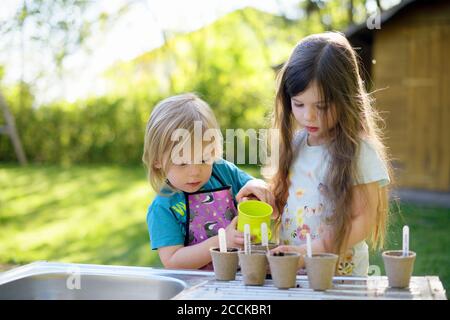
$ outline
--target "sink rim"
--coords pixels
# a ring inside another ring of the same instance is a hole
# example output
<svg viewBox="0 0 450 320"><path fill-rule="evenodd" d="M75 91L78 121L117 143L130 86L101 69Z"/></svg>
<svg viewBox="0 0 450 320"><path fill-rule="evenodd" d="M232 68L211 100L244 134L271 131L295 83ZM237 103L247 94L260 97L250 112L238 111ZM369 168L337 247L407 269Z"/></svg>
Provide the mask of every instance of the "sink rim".
<svg viewBox="0 0 450 320"><path fill-rule="evenodd" d="M184 287L183 290L189 287L185 281L163 274L166 272L160 272L153 268L149 267L138 267L107 265L81 264L40 261L36 261L19 267L8 270L4 272L0 273L0 286L22 279L37 276L55 274L62 275L69 275L79 271L80 276L87 275L91 275L113 277L122 277L142 279L157 278L164 280L168 280L176 282Z"/></svg>

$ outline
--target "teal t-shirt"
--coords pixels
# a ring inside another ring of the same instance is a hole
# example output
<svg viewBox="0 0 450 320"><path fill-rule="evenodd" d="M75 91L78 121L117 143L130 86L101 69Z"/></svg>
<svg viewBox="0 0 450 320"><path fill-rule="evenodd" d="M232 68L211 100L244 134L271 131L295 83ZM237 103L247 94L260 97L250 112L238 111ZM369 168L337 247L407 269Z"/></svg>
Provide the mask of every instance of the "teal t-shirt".
<svg viewBox="0 0 450 320"><path fill-rule="evenodd" d="M153 250L166 246L183 245L185 237L186 209L185 197L183 192L177 192L169 196L157 195L148 209L147 218L147 222L151 245ZM222 159L213 163L213 173L218 176L223 183L232 187L232 193L234 198L239 191L249 180L254 178L238 168L234 164ZM209 180L200 190L208 190L223 187L222 183L212 175Z"/></svg>

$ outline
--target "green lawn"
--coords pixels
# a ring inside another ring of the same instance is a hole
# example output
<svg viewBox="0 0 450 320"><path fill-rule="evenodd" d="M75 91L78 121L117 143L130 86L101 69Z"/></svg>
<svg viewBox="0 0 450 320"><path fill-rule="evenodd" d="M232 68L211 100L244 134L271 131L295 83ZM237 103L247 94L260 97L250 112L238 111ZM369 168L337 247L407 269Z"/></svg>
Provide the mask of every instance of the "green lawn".
<svg viewBox="0 0 450 320"><path fill-rule="evenodd" d="M0 265L19 265L38 260L84 263L145 266L161 266L158 255L150 249L145 219L148 205L154 196L146 181L146 174L143 167L93 166L77 166L68 168L53 166L30 166L26 168L2 164L0 168ZM411 249L417 253L414 275L438 275L446 288L450 286L450 211L446 209L423 207L401 204L401 214L394 213L386 248L391 249L401 249L401 229L404 224L409 224L411 235ZM371 253L371 265L379 265L384 275L384 269L379 253ZM256 168L247 168L252 175L258 175Z"/></svg>
<svg viewBox="0 0 450 320"><path fill-rule="evenodd" d="M147 207L154 195L147 184L145 170L141 167L90 166L81 166L66 168L51 166L32 166L25 168L6 166L0 166L0 264L22 264L37 260L45 260L84 263L146 266L161 265L156 253L151 251L146 225L146 215Z"/></svg>
<svg viewBox="0 0 450 320"><path fill-rule="evenodd" d="M443 284L446 289L450 288L450 219L450 209L419 206L403 203L400 208L401 213L393 213L385 246L386 249L402 250L402 228L406 223L410 229L410 250L417 253L414 270L414 275L438 275ZM385 274L384 267L380 252L373 252L370 256L370 264L380 266L382 274Z"/></svg>

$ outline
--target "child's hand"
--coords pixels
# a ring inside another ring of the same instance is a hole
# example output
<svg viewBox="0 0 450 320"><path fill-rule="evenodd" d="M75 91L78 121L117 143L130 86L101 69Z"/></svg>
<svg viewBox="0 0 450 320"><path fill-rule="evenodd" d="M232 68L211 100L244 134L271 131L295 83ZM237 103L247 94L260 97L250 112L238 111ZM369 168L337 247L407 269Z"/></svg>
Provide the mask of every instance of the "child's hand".
<svg viewBox="0 0 450 320"><path fill-rule="evenodd" d="M235 247L239 248L243 248L244 242L244 236L243 232L239 232L236 228L238 219L237 215L236 217L234 217L230 224L225 228L227 243L227 247L230 248Z"/></svg>
<svg viewBox="0 0 450 320"><path fill-rule="evenodd" d="M256 199L267 203L273 207L274 211L273 215L275 219L278 215L277 211L276 213L275 199L272 193L268 184L264 180L258 179L252 179L246 183L236 195L236 200L239 202L248 200L252 199Z"/></svg>

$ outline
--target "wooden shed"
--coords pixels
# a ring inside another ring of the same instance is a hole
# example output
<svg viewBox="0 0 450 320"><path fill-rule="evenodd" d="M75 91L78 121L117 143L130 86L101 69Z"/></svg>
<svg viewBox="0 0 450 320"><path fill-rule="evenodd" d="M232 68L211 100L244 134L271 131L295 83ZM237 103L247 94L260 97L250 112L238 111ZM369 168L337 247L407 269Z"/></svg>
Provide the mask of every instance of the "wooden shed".
<svg viewBox="0 0 450 320"><path fill-rule="evenodd" d="M375 91L376 106L386 121L386 142L392 157L398 186L402 187L440 191L450 191L450 0L407 1L403 0L400 4L381 14L380 29L369 29L366 24L350 27L345 33L362 58L365 69L371 80L367 81L369 90Z"/></svg>

